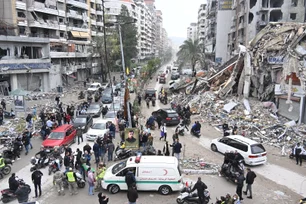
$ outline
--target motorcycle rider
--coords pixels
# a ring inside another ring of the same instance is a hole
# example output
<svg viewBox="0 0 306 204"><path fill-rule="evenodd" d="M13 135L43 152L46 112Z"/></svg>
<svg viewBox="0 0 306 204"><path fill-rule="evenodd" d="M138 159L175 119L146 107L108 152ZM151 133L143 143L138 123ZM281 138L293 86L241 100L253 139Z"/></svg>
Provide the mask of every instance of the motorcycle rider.
<svg viewBox="0 0 306 204"><path fill-rule="evenodd" d="M16 179L15 173L12 173L12 174L8 181L9 185L9 189L14 192L18 189L19 183Z"/></svg>
<svg viewBox="0 0 306 204"><path fill-rule="evenodd" d="M199 121L196 121L192 127L191 129L191 133L195 134L199 133L201 129L201 125L200 125Z"/></svg>
<svg viewBox="0 0 306 204"><path fill-rule="evenodd" d="M20 185L19 186L15 193L17 199L19 203L24 203L28 202L29 196L29 191L28 187Z"/></svg>
<svg viewBox="0 0 306 204"><path fill-rule="evenodd" d="M65 195L63 185L64 174L58 169L57 170L53 176L53 185L57 185L56 186L58 192L58 195Z"/></svg>
<svg viewBox="0 0 306 204"><path fill-rule="evenodd" d="M62 159L60 152L58 151L58 147L55 147L53 152L52 155L55 159L59 159L61 161L58 163L57 164L59 170L60 168L60 164Z"/></svg>
<svg viewBox="0 0 306 204"><path fill-rule="evenodd" d="M239 162L245 159L244 158L237 150L234 152L234 156L233 165L236 169L238 171L243 171L243 169L239 168L240 163Z"/></svg>
<svg viewBox="0 0 306 204"><path fill-rule="evenodd" d="M45 150L44 146L41 146L40 151L39 152L35 154L35 158L38 154L40 157L38 161L38 164L43 165L45 160L46 160L47 156L47 154Z"/></svg>
<svg viewBox="0 0 306 204"><path fill-rule="evenodd" d="M103 119L104 117L107 113L108 111L108 107L106 106L104 106L102 110L102 115Z"/></svg>
<svg viewBox="0 0 306 204"><path fill-rule="evenodd" d="M22 143L20 139L16 138L16 139L13 143L13 147L14 161L16 158L16 156L18 161L20 158L20 148L22 145Z"/></svg>
<svg viewBox="0 0 306 204"><path fill-rule="evenodd" d="M201 181L201 177L198 177L198 181L197 182L194 186L191 191L192 193L194 190L198 190L197 191L199 198L199 204L203 204L205 200L204 193L204 192L207 188L207 185L203 182Z"/></svg>

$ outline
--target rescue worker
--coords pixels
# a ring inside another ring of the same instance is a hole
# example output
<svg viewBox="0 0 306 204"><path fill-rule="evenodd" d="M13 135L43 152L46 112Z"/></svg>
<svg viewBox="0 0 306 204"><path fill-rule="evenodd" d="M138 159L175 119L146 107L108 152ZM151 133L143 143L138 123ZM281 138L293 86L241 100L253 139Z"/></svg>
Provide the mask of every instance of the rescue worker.
<svg viewBox="0 0 306 204"><path fill-rule="evenodd" d="M64 190L63 183L64 175L58 168L53 177L53 185L55 185L58 192L59 197L61 195L65 195Z"/></svg>
<svg viewBox="0 0 306 204"><path fill-rule="evenodd" d="M100 163L98 167L96 181L97 179L97 185L95 190L99 190L101 187L101 183L105 175L106 169L105 165L101 163Z"/></svg>
<svg viewBox="0 0 306 204"><path fill-rule="evenodd" d="M68 172L66 173L66 177L68 181L68 185L70 193L70 195L77 194L78 194L77 189L77 185L76 180L77 182L77 177L75 173L74 171L73 173L73 169L70 167Z"/></svg>

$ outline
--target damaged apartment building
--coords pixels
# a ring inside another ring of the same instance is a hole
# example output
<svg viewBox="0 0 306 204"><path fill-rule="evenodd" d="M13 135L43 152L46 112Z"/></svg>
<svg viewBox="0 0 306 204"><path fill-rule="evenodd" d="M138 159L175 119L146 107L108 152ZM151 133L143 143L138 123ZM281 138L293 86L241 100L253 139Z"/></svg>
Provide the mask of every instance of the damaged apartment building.
<svg viewBox="0 0 306 204"><path fill-rule="evenodd" d="M228 58L233 57L237 52L239 45L247 45L249 41L253 39L258 32L266 26L270 22L298 22L302 23L305 22L305 9L306 1L302 0L233 0L232 10L234 11L231 24L231 29L228 35Z"/></svg>
<svg viewBox="0 0 306 204"><path fill-rule="evenodd" d="M97 0L93 1L87 0L0 0L0 10L1 14L0 21L0 86L4 86L10 90L21 89L33 91L33 90L48 91L62 85L66 85L75 80L85 80L89 74L95 74L98 70L98 66L97 56L91 57L90 48L90 40L102 31L102 0Z"/></svg>

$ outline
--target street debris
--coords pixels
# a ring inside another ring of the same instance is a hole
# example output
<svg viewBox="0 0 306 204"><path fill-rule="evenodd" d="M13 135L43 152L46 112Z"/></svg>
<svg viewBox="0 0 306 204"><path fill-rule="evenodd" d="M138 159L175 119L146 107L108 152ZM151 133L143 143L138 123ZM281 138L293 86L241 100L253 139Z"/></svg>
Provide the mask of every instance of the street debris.
<svg viewBox="0 0 306 204"><path fill-rule="evenodd" d="M218 174L220 167L219 165L208 163L203 160L205 159L196 159L192 158L194 159L185 159L181 161L182 172L185 174Z"/></svg>

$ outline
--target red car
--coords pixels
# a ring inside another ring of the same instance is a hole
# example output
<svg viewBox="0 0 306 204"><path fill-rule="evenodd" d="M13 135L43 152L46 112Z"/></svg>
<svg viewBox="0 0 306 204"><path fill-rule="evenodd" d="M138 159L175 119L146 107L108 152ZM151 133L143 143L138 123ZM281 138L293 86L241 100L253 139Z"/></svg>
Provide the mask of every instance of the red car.
<svg viewBox="0 0 306 204"><path fill-rule="evenodd" d="M61 147L66 144L70 144L75 142L76 136L76 130L72 125L68 124L65 124L53 130L47 138L43 141L42 145L47 149L52 149L57 146L60 147ZM60 148L61 153L62 153L64 149L62 148Z"/></svg>

